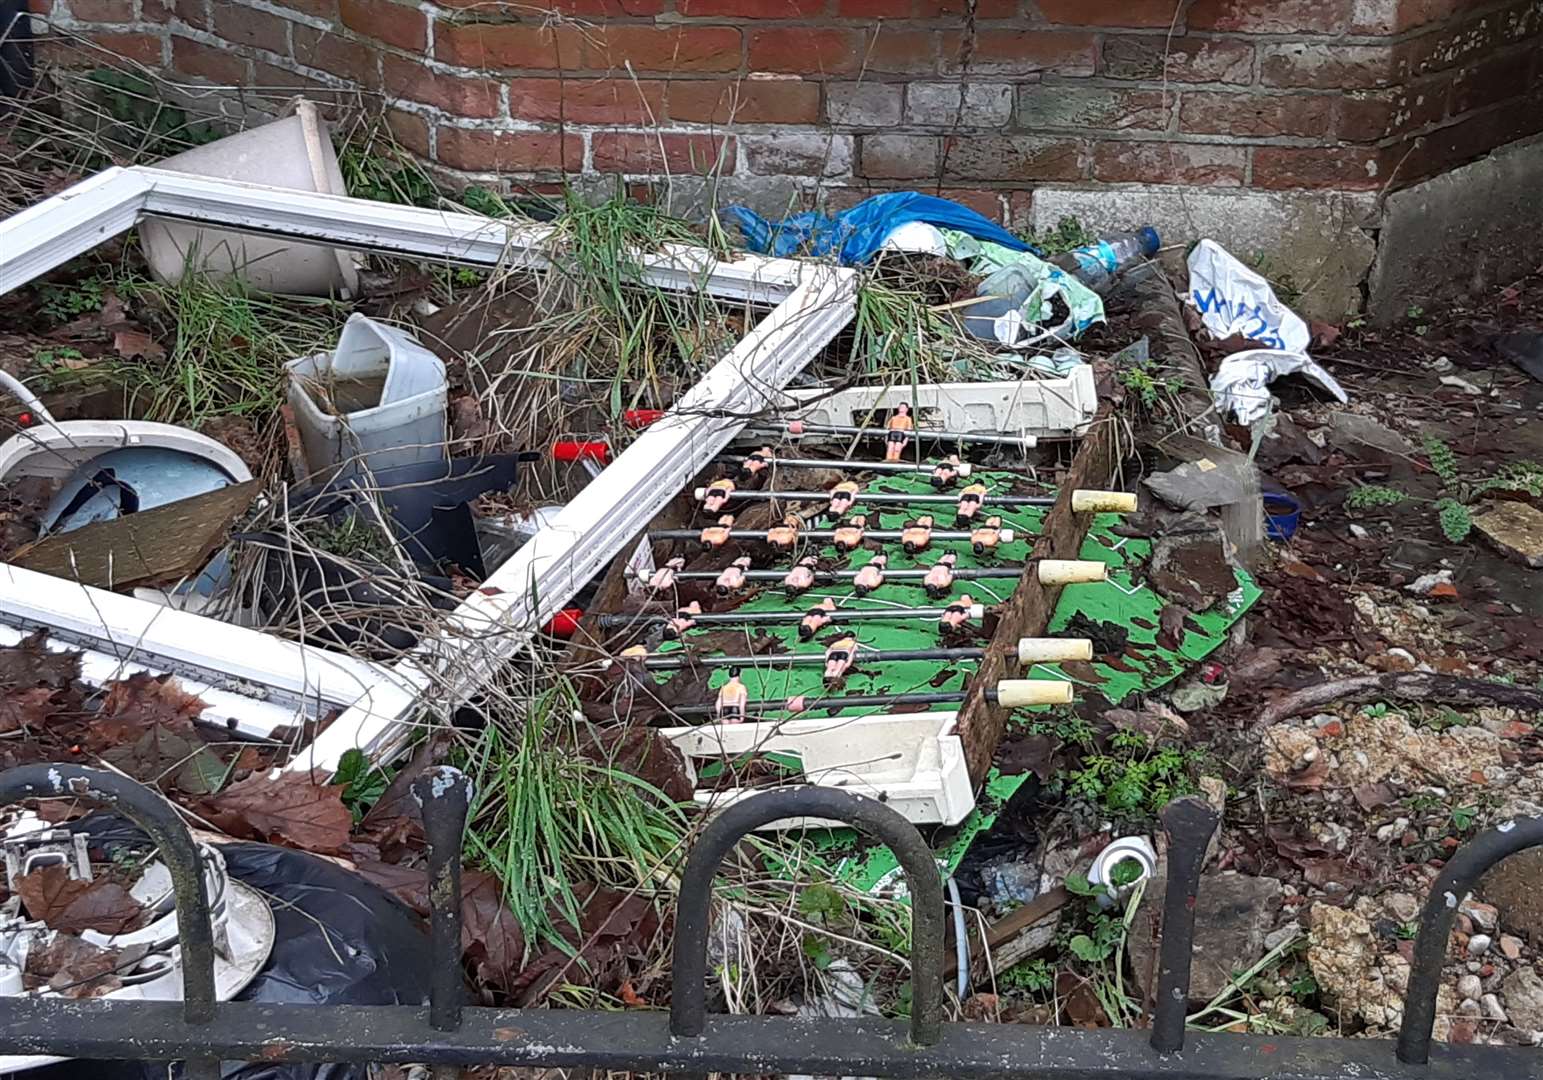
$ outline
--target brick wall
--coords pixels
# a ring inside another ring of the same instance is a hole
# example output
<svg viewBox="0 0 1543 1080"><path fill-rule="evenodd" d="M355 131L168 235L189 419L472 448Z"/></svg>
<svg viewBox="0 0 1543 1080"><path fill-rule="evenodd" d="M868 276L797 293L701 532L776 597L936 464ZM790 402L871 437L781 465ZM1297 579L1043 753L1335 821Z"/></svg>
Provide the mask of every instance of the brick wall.
<svg viewBox="0 0 1543 1080"><path fill-rule="evenodd" d="M1377 191L1401 187L1543 129L1542 0L545 0L33 0L34 11L60 36L86 37L128 58L213 84L379 95L399 141L449 171L518 185L582 173L644 179L714 173L740 197L824 194L836 206L894 186L939 191L996 217L1019 218L1038 184L1150 184L1225 189Z"/></svg>

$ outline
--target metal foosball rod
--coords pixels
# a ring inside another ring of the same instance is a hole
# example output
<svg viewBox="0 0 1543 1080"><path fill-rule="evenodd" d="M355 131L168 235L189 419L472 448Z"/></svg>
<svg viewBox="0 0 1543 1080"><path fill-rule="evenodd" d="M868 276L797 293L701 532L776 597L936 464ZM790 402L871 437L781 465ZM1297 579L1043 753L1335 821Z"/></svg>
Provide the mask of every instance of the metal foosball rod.
<svg viewBox="0 0 1543 1080"><path fill-rule="evenodd" d="M854 486L845 492L840 485L829 491L743 490L729 486L725 491L720 482L695 489L694 497L697 502L741 500L750 501L831 501L845 504L880 505L954 505L973 494L978 495L977 504L984 507L1050 507L1055 504L1057 496L1003 496L972 492L968 489L957 495L925 493L862 492ZM1072 493L1071 507L1074 512L1104 512L1127 513L1135 511L1137 498L1135 493L1078 489ZM708 509L716 512L717 505Z"/></svg>
<svg viewBox="0 0 1543 1080"><path fill-rule="evenodd" d="M796 420L779 423L753 422L747 426L750 430L796 437L833 435L864 438L887 438L891 433L891 429L879 427L863 427L847 425L816 424ZM1038 444L1038 437L1027 434L1021 435L946 431L922 428L909 429L908 435L920 441L924 440L1010 446L1033 450Z"/></svg>
<svg viewBox="0 0 1543 1080"><path fill-rule="evenodd" d="M940 619L951 612L949 607L905 607L899 608L850 609L835 608L827 612L827 621L833 623L898 620L925 620ZM780 625L798 621L808 615L800 611L757 611L759 612L692 613L688 616L678 615L674 618L688 618L694 624L704 626L731 625ZM597 623L603 628L669 623L673 618L665 613L601 614ZM984 604L961 604L967 618L983 618Z"/></svg>
<svg viewBox="0 0 1543 1080"><path fill-rule="evenodd" d="M652 671L677 670L693 666L743 668L821 665L841 664L916 661L978 661L988 655L986 648L934 648L907 650L868 649L849 636L830 644L822 653L776 653L741 656L697 656L673 653L650 653L637 645L624 651L612 661ZM1014 651L1022 663L1040 663L1092 659L1092 645L1088 638L1022 638Z"/></svg>
<svg viewBox="0 0 1543 1080"><path fill-rule="evenodd" d="M969 477L973 471L973 464L966 462L902 462L864 461L845 459L819 459L787 458L764 454L746 455L719 455L718 460L731 464L754 466L754 471L771 466L869 471L901 474L920 473L930 474L941 468L946 468L959 477Z"/></svg>
<svg viewBox="0 0 1543 1080"><path fill-rule="evenodd" d="M719 595L728 596L752 582L779 582L790 600L818 584L828 585L851 581L860 596L887 583L923 587L935 601L948 595L956 581L1019 579L1032 565L1040 585L1062 585L1107 581L1108 565L1096 560L1059 560L1041 559L1010 567L956 569L957 556L946 552L932 567L890 570L883 556L876 556L866 565L854 570L818 570L818 558L808 555L788 570L750 570L750 558L743 556L721 571L684 571L684 558L677 556L653 572L646 584L655 593L675 587L678 582L715 581ZM875 573L874 566L883 558L885 565Z"/></svg>

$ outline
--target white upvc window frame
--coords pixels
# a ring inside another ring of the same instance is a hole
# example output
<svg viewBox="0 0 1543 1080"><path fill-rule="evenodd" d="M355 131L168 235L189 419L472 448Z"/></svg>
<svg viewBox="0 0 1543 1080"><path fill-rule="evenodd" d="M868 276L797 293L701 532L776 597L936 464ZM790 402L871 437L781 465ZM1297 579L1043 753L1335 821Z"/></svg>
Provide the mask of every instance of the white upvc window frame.
<svg viewBox="0 0 1543 1080"><path fill-rule="evenodd" d="M674 405L565 506L552 523L491 574L406 660L383 665L7 564L0 568L0 644L14 643L26 630L45 629L53 646L85 648L84 676L98 682L140 670L176 673L211 706L201 718L253 736L342 710L321 736L293 756L288 767L331 775L345 751L356 747L380 762L404 749L420 714L440 718L476 693L737 434L751 415L775 405L778 392L853 319L856 302L856 272L826 264L742 254L722 261L703 248L676 244L636 256L646 281L664 288L700 290L772 309ZM0 223L0 293L9 292L149 218L172 219L389 255L503 269L548 269L558 236L554 227L194 176L139 166L108 169Z"/></svg>

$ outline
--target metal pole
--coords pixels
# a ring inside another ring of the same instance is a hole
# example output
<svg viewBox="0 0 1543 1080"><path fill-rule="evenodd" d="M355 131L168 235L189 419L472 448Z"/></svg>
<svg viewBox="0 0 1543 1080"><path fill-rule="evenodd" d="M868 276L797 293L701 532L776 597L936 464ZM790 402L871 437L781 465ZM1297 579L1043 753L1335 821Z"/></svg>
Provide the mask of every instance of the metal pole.
<svg viewBox="0 0 1543 1080"><path fill-rule="evenodd" d="M956 505L959 501L959 495L927 493L910 494L887 492L870 493L856 492L851 496L852 502L868 505L914 504L937 505ZM743 500L760 501L813 501L828 502L834 493L827 491L748 490L737 489L728 495L729 501ZM1052 507L1056 500L1056 496L997 496L987 495L982 497L982 509L993 506L1016 507ZM694 494L697 501L703 501L707 488L698 488Z"/></svg>
<svg viewBox="0 0 1543 1080"><path fill-rule="evenodd" d="M1193 953L1196 896L1209 840L1220 820L1215 810L1202 799L1192 796L1174 800L1164 807L1160 816L1169 840L1167 881L1163 907L1157 991L1151 1046L1160 1053L1173 1053L1183 1048Z"/></svg>
<svg viewBox="0 0 1543 1080"><path fill-rule="evenodd" d="M446 765L427 768L411 787L413 795L420 808L428 850L431 955L429 1021L434 1030L453 1033L460 1028L465 990L462 965L461 862L462 843L471 796L471 781L459 770ZM434 1064L433 1080L458 1080L462 1071L457 1064Z"/></svg>
<svg viewBox="0 0 1543 1080"><path fill-rule="evenodd" d="M920 1048L935 1044L940 1037L943 1001L944 919L943 883L933 853L914 826L897 812L879 801L830 788L806 787L761 793L735 803L711 820L690 852L682 877L673 948L670 1031L676 1038L698 1038L706 1029L707 936L711 925L712 881L723 860L741 839L757 828L784 818L837 819L889 846L903 870L912 903L912 1008L909 1042Z"/></svg>
<svg viewBox="0 0 1543 1080"><path fill-rule="evenodd" d="M785 611L737 612L688 616L693 623L703 625L759 625L797 622L804 617L805 611L789 610ZM826 613L831 622L847 622L877 620L940 619L946 612L946 608L891 608L864 610L838 609ZM609 628L668 622L671 616L664 614L607 614L598 617L598 626Z"/></svg>
<svg viewBox="0 0 1543 1080"><path fill-rule="evenodd" d="M649 542L701 539L702 529L664 529L648 531L647 538ZM968 541L972 539L974 532L967 530L933 529L929 537L930 542ZM767 530L741 531L729 527L728 540L765 542L769 536ZM795 540L813 540L830 541L836 538L837 529L811 529L798 531ZM902 530L864 530L862 540L883 541L899 541L902 537ZM1001 529L1003 543L1011 543L1016 535L1012 527Z"/></svg>
<svg viewBox="0 0 1543 1080"><path fill-rule="evenodd" d="M1419 928L1397 1044L1397 1059L1407 1065L1427 1065L1446 948L1460 905L1484 873L1501 860L1520 851L1543 844L1543 818L1520 817L1502 823L1467 842L1448 859L1432 886L1420 916Z"/></svg>
<svg viewBox="0 0 1543 1080"><path fill-rule="evenodd" d="M650 670L678 670L692 666L717 667L747 667L793 665L824 665L827 656L822 652L754 655L750 656L718 656L702 657L655 655L644 658L643 666ZM985 656L986 650L978 648L899 650L867 650L858 648L853 663L918 660L977 661Z"/></svg>
<svg viewBox="0 0 1543 1080"><path fill-rule="evenodd" d="M117 774L66 764L37 764L13 768L0 775L0 807L28 799L68 797L88 800L121 812L138 824L156 845L172 879L182 965L183 1017L188 1025L209 1024L215 1017L217 1002L214 975L215 946L201 858L198 849L172 805L159 792ZM185 1080L219 1080L221 1070L219 1058L196 1058L184 1062Z"/></svg>
<svg viewBox="0 0 1543 1080"><path fill-rule="evenodd" d="M956 471L959 477L968 477L973 470L971 463L922 463L866 461L847 459L808 459L773 457L764 462L769 467L815 468L897 473L932 473L938 465L945 464ZM718 460L733 464L742 464L749 459L744 455L720 455Z"/></svg>
<svg viewBox="0 0 1543 1080"><path fill-rule="evenodd" d="M951 574L955 581L1019 578L1025 569L1024 564L996 568L957 569ZM928 568L885 570L884 577L886 584L901 582L921 584L929 572ZM814 571L815 584L829 584L835 581L854 579L858 571L852 570ZM788 572L778 570L751 570L744 573L746 581L782 581ZM676 581L714 581L722 571L682 571L673 575Z"/></svg>
<svg viewBox="0 0 1543 1080"><path fill-rule="evenodd" d="M890 433L889 429L845 425L797 424L779 424L751 423L746 430L791 435L796 438L805 435L836 435L869 438L887 438ZM916 428L906 432L907 436L918 440L953 441L957 442L1012 446L1027 449L1035 448L1038 444L1037 436L1027 434L1019 435L941 431L929 429Z"/></svg>

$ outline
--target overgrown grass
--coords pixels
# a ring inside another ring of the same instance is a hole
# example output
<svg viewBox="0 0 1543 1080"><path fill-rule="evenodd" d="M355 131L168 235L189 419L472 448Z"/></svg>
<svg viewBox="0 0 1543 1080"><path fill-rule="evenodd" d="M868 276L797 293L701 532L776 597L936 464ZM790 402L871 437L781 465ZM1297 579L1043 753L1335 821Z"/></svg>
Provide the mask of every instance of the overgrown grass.
<svg viewBox="0 0 1543 1080"><path fill-rule="evenodd" d="M123 385L132 410L150 419L195 425L221 415L262 417L276 410L283 400L283 364L290 359L332 348L346 316L346 306L330 300L272 296L247 290L237 279L220 280L190 275L174 285L129 278L116 284L126 299L143 304L145 317L170 342L162 359L110 359L99 365L104 376Z"/></svg>
<svg viewBox="0 0 1543 1080"><path fill-rule="evenodd" d="M470 753L469 767L479 793L467 839L470 853L496 875L504 885L506 902L525 935L528 949L542 942L570 950L560 927L579 924L578 885L588 882L624 889L655 885L681 853L687 826L684 813L659 790L636 776L579 752L585 728L573 717L577 700L570 684L559 681L529 704L516 731L491 721Z"/></svg>

